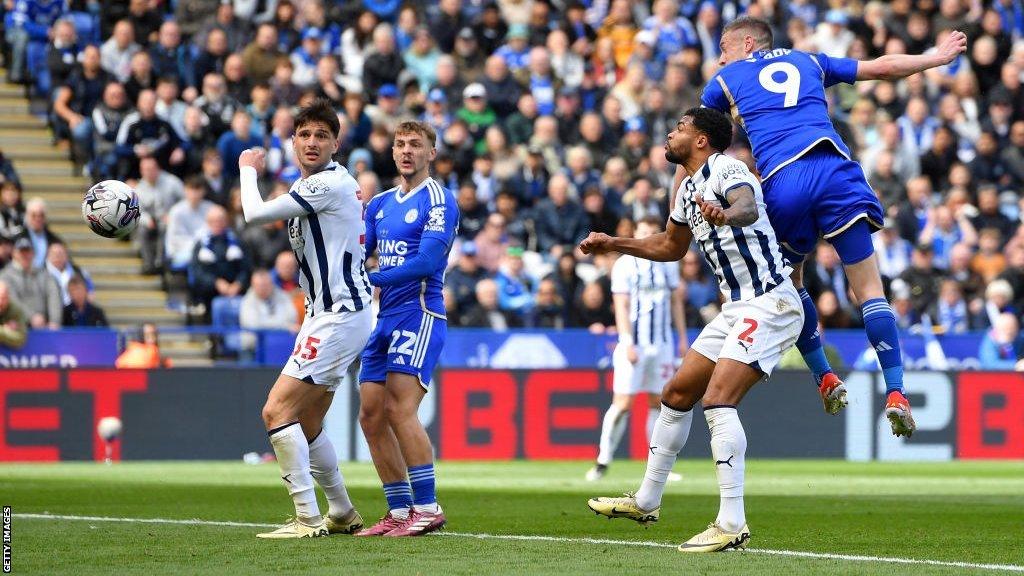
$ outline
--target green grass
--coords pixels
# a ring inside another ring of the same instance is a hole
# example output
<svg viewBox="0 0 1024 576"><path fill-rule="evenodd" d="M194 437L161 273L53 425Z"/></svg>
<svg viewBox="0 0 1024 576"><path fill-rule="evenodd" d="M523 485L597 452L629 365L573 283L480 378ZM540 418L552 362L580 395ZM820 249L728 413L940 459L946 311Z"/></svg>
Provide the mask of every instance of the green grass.
<svg viewBox="0 0 1024 576"><path fill-rule="evenodd" d="M307 541L257 541L255 528L18 518L18 512L115 517L186 519L275 523L288 516L292 508L273 464L175 463L0 465L0 504L13 506L13 563L15 574L295 574L676 574L915 574L992 574L998 571L928 565L775 556L751 552L687 557L670 548L552 541L511 541L454 536L399 539L359 539L341 536ZM850 463L835 461L752 461L747 464L747 513L753 536L751 548L993 564L1024 565L1024 463L962 462L935 464ZM600 519L586 509L585 498L635 489L643 472L643 462L617 462L604 482L593 484L582 481L586 463L440 463L439 492L452 532L527 535L677 543L704 528L717 512L717 488L712 467L703 460L679 463L685 481L668 486L660 522L646 530L630 521ZM346 463L343 468L354 501L368 522L384 513L383 497L371 466Z"/></svg>

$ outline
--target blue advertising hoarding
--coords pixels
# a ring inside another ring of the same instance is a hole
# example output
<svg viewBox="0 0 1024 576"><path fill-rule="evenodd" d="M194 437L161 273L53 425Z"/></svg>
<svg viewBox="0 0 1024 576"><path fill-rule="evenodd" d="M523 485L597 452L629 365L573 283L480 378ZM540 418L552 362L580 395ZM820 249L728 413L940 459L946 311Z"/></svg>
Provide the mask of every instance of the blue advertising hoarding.
<svg viewBox="0 0 1024 576"><path fill-rule="evenodd" d="M114 366L118 353L118 332L107 329L64 329L62 330L30 330L24 347L13 349L0 345L0 368L65 368L88 367L109 367Z"/></svg>

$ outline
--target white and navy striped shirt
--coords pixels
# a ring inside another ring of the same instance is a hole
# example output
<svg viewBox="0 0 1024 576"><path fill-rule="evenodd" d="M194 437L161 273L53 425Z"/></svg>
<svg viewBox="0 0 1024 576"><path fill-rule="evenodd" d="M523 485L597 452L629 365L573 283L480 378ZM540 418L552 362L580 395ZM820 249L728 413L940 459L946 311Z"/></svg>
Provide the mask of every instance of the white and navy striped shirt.
<svg viewBox="0 0 1024 576"><path fill-rule="evenodd" d="M634 342L638 346L653 346L670 345L674 343L672 326L671 299L672 291L679 286L678 262L655 262L623 254L614 264L611 273L611 291L615 294L624 294L629 296L629 317Z"/></svg>
<svg viewBox="0 0 1024 576"><path fill-rule="evenodd" d="M370 305L372 290L364 270L365 253L363 244L365 228L362 217L362 204L358 196L358 184L345 168L332 161L320 171L298 180L292 186L288 194L306 211L305 215L292 218L288 221L289 240L299 264L301 286L306 295L306 314L311 317L323 312L350 312L360 310Z"/></svg>
<svg viewBox="0 0 1024 576"><path fill-rule="evenodd" d="M670 217L675 224L688 226L691 230L697 247L716 275L723 295L730 301L744 301L762 295L784 282L792 270L782 254L766 213L764 200L760 184L743 162L719 153L711 155L701 170L683 180L677 193L675 208ZM732 189L746 184L752 188L759 218L752 225L743 227L713 226L704 219L694 198L702 198L710 204L728 208L727 194Z"/></svg>

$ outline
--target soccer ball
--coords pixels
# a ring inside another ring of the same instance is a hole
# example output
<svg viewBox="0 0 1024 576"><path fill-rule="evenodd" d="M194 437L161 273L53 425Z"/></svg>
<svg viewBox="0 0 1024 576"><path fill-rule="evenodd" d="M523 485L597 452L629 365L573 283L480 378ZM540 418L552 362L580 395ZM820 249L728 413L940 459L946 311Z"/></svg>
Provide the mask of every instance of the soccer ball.
<svg viewBox="0 0 1024 576"><path fill-rule="evenodd" d="M119 437L122 431L122 422L118 417L109 416L101 419L97 425L97 433L105 441L109 442Z"/></svg>
<svg viewBox="0 0 1024 576"><path fill-rule="evenodd" d="M140 214L138 196L134 189L122 182L115 180L106 180L93 185L85 195L82 205L82 214L92 231L101 236L108 238L123 238L132 232L137 226Z"/></svg>

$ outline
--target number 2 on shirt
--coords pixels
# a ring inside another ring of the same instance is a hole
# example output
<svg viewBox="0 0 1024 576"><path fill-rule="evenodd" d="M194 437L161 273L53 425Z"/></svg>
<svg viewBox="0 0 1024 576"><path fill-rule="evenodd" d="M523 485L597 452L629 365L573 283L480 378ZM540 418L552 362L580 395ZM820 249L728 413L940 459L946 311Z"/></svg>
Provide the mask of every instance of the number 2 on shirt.
<svg viewBox="0 0 1024 576"><path fill-rule="evenodd" d="M758 76L761 86L770 92L784 94L783 107L788 108L796 105L798 101L801 80L799 71L793 64L786 62L773 62L763 67ZM776 80L776 75L783 75L782 81Z"/></svg>

